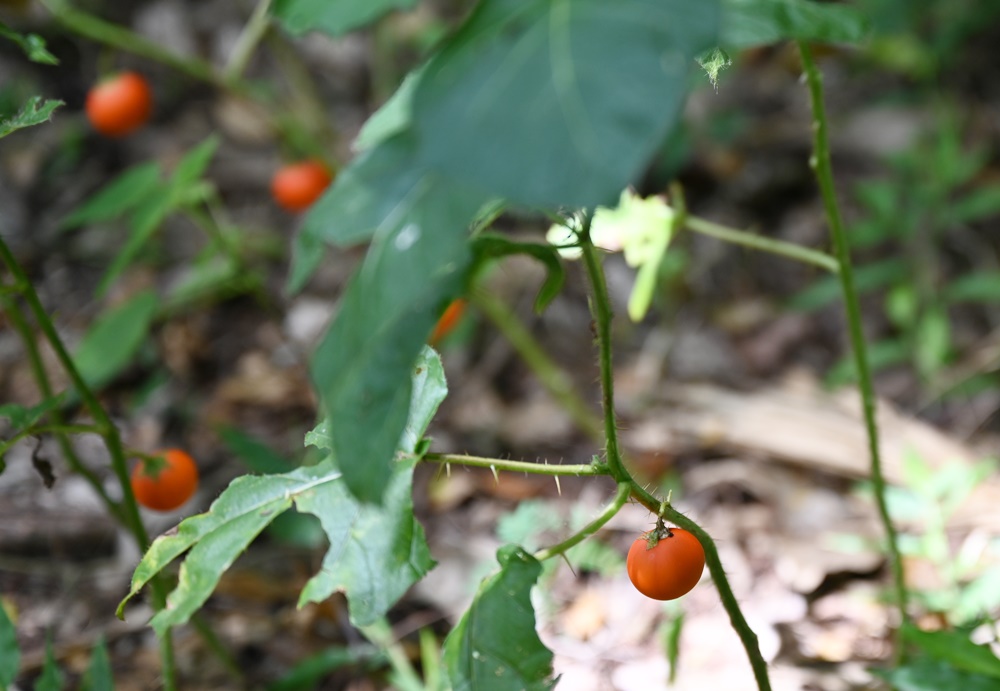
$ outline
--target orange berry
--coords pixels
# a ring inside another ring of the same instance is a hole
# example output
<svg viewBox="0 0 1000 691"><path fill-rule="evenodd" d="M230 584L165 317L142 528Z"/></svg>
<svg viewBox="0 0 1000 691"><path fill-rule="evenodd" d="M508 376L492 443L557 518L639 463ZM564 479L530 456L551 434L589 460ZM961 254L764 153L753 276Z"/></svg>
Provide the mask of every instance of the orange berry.
<svg viewBox="0 0 1000 691"><path fill-rule="evenodd" d="M181 449L169 449L160 453L156 461L141 460L134 468L131 475L131 487L138 503L148 508L159 511L168 511L178 508L190 499L197 489L199 478L198 469L192 457Z"/></svg>
<svg viewBox="0 0 1000 691"><path fill-rule="evenodd" d="M124 72L101 82L91 88L86 99L85 108L88 118L95 130L106 136L116 138L128 135L146 123L152 114L152 92L145 78L140 74L133 72Z"/></svg>
<svg viewBox="0 0 1000 691"><path fill-rule="evenodd" d="M292 212L298 212L304 210L313 204L323 193L332 181L333 177L325 166L318 160L308 160L283 166L273 176L271 186L272 195L277 203L286 210Z"/></svg>

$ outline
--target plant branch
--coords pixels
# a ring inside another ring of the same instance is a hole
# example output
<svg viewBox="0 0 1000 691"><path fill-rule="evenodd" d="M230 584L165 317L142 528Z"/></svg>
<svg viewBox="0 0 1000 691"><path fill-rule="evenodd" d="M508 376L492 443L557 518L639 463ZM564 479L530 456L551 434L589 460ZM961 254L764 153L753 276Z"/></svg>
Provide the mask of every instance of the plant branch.
<svg viewBox="0 0 1000 691"><path fill-rule="evenodd" d="M628 499L631 493L632 485L628 482L620 482L614 499L597 517L578 532L560 543L541 550L535 553L535 558L542 561L564 553L568 550L594 534L615 516Z"/></svg>
<svg viewBox="0 0 1000 691"><path fill-rule="evenodd" d="M421 461L447 465L451 464L492 469L494 471L517 472L551 476L600 476L609 474L606 467L597 463L572 465L550 465L546 463L537 463L455 454L428 453L421 457Z"/></svg>
<svg viewBox="0 0 1000 691"><path fill-rule="evenodd" d="M807 45L802 41L798 44L809 92L813 115L814 151L810 161L819 186L838 261L841 267L840 276L851 345L857 370L865 426L868 438L870 459L870 470L878 512L886 534L893 577L896 602L902 623L907 621L907 594L902 556L898 544L898 535L890 517L886 496L886 484L883 475L876 418L876 398L867 353L858 294L855 286L848 239L841 218L834 187L821 73L817 68Z"/></svg>
<svg viewBox="0 0 1000 691"><path fill-rule="evenodd" d="M555 363L539 345L532 335L504 303L485 290L475 288L470 295L473 305L490 319L538 378L541 384L569 415L577 426L592 439L599 443L603 441L603 433L600 420L590 408L580 397L567 373Z"/></svg>
<svg viewBox="0 0 1000 691"><path fill-rule="evenodd" d="M684 226L692 231L737 245L774 254L805 263L813 265L835 274L839 273L840 267L838 260L828 254L799 245L724 226L695 216L687 215L684 219Z"/></svg>
<svg viewBox="0 0 1000 691"><path fill-rule="evenodd" d="M248 64L257 46L270 27L269 8L272 0L259 0L254 10L237 40L223 73L225 80L230 83L240 79Z"/></svg>
<svg viewBox="0 0 1000 691"><path fill-rule="evenodd" d="M594 316L601 373L602 400L605 420L607 464L612 477L619 483L629 483L632 497L659 516L663 516L695 534L705 549L707 564L731 623L740 638L750 662L759 691L770 691L767 665L760 652L756 636L744 617L729 583L713 540L708 534L690 519L673 509L669 504L659 501L636 483L623 463L617 439L617 423L614 411L613 380L611 349L611 319L610 302L599 254L589 235L590 219L588 215L579 234L588 277L594 294L591 307Z"/></svg>

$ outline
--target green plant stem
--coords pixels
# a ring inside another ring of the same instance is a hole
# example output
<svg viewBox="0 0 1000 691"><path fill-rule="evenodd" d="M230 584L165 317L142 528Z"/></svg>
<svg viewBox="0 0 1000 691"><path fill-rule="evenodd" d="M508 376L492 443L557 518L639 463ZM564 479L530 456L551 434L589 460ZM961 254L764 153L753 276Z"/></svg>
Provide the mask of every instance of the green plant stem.
<svg viewBox="0 0 1000 691"><path fill-rule="evenodd" d="M223 73L226 82L232 82L241 78L255 49L270 27L270 18L269 11L271 0L259 0L255 8L237 40Z"/></svg>
<svg viewBox="0 0 1000 691"><path fill-rule="evenodd" d="M611 350L611 315L609 298L599 254L589 235L590 220L588 216L580 233L581 247L589 281L593 291L591 306L596 328L601 374L602 399L605 421L607 464L611 476L619 483L629 483L631 496L647 508L695 534L705 549L707 565L733 627L743 644L760 691L770 691L767 665L760 652L756 636L744 617L726 576L714 542L708 534L690 519L673 509L669 504L659 501L636 483L623 462L617 439L617 420L614 412L613 377Z"/></svg>
<svg viewBox="0 0 1000 691"><path fill-rule="evenodd" d="M362 634L378 647L384 651L394 672L399 676L399 682L405 683L405 688L422 688L423 686L419 676L411 663L404 649L395 638L388 621L383 618L371 624L358 627Z"/></svg>
<svg viewBox="0 0 1000 691"><path fill-rule="evenodd" d="M579 428L592 439L598 442L603 441L603 434L600 420L578 394L568 374L553 361L538 344L531 334L505 304L485 290L477 289L470 294L471 303L478 309L496 326L538 378L543 387L557 400Z"/></svg>
<svg viewBox="0 0 1000 691"><path fill-rule="evenodd" d="M560 543L541 550L535 553L535 558L541 561L560 555L594 534L615 516L631 495L632 486L630 482L620 482L617 487L617 491L613 500L596 518L575 534Z"/></svg>
<svg viewBox="0 0 1000 691"><path fill-rule="evenodd" d="M800 246L794 243L786 242L725 226L694 216L687 215L684 219L683 226L692 231L737 245L778 255L804 263L813 265L835 274L839 273L840 265L837 259L823 252Z"/></svg>
<svg viewBox="0 0 1000 691"><path fill-rule="evenodd" d="M495 471L516 472L552 476L595 476L608 475L609 471L601 464L555 465L455 454L428 453L421 457L421 461L440 464L450 464L474 467L487 468Z"/></svg>
<svg viewBox="0 0 1000 691"><path fill-rule="evenodd" d="M114 511L112 502L108 506L132 534L142 551L146 551L150 544L148 534L142 522L131 486L123 445L117 429L96 397L82 377L58 334L27 275L0 236L0 260L7 266L44 335L96 423L95 427L104 440L111 456L112 468L122 489L123 498L118 511ZM172 638L169 632L160 638L160 646L165 689L172 690L176 688ZM154 605L158 611L166 606L166 589L161 578L153 578L151 583ZM48 380L43 368L40 383ZM108 496L101 491L102 498Z"/></svg>
<svg viewBox="0 0 1000 691"><path fill-rule="evenodd" d="M53 423L48 425L31 426L18 432L10 438L0 443L0 457L18 442L25 438L47 434L57 435L80 434L100 434L100 431L95 427L90 425Z"/></svg>
<svg viewBox="0 0 1000 691"><path fill-rule="evenodd" d="M198 59L182 57L143 37L129 30L72 7L66 0L40 0L43 4L61 24L77 34L106 45L165 64L187 75L223 88L240 90L232 82L228 82L215 72L211 65Z"/></svg>
<svg viewBox="0 0 1000 691"><path fill-rule="evenodd" d="M841 218L835 193L821 75L806 43L798 43L809 92L813 115L814 151L810 161L819 186L837 258L841 268L840 276L851 345L857 370L865 426L868 438L871 476L878 511L887 539L896 600L901 622L907 622L908 599L902 556L898 544L898 535L890 517L886 496L886 484L883 475L876 418L876 398L869 365L858 296L854 281L849 243Z"/></svg>

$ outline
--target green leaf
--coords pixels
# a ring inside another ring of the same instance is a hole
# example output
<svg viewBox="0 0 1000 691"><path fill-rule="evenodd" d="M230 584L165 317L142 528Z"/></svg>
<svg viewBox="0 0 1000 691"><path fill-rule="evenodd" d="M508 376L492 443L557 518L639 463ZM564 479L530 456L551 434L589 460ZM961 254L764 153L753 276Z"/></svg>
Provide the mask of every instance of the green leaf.
<svg viewBox="0 0 1000 691"><path fill-rule="evenodd" d="M9 419L13 429L18 431L23 430L35 424L47 413L61 404L64 399L64 395L58 395L43 401L35 406L27 407L11 403L0 405L0 417L5 417Z"/></svg>
<svg viewBox="0 0 1000 691"><path fill-rule="evenodd" d="M54 110L65 103L58 100L47 100L43 102L41 97L36 96L29 99L19 112L11 118L0 120L0 139L19 129L37 125L50 120Z"/></svg>
<svg viewBox="0 0 1000 691"><path fill-rule="evenodd" d="M45 40L36 34L32 33L25 35L20 34L9 27L4 22L0 21L0 36L8 39L18 44L30 61L38 63L52 65L59 65L58 59L47 50Z"/></svg>
<svg viewBox="0 0 1000 691"><path fill-rule="evenodd" d="M945 364L951 351L951 327L947 312L941 308L931 308L926 311L918 321L915 336L915 351L914 356L919 372L926 376L931 376Z"/></svg>
<svg viewBox="0 0 1000 691"><path fill-rule="evenodd" d="M789 39L837 43L860 43L867 35L867 24L863 15L854 8L841 4L818 3L807 0L722 0L723 17L720 44L724 48L739 49L760 45L766 45Z"/></svg>
<svg viewBox="0 0 1000 691"><path fill-rule="evenodd" d="M167 608L157 613L150 624L161 634L171 627L185 623L213 592L221 575L269 523L291 506L293 500L326 484L338 482L341 475L331 462L305 467L282 475L244 476L235 479L211 506L208 512L186 519L179 524L175 533L163 535L155 540L138 565L133 575L130 592L118 606L119 617L127 601L140 591L153 577L184 552L190 551L181 565L178 584L168 597Z"/></svg>
<svg viewBox="0 0 1000 691"><path fill-rule="evenodd" d="M347 648L341 647L331 647L297 662L294 667L279 680L267 686L267 691L310 691L320 687L320 682L333 672L341 668L369 661L378 662L385 654L370 645L360 645Z"/></svg>
<svg viewBox="0 0 1000 691"><path fill-rule="evenodd" d="M520 254L531 256L542 263L546 269L546 278L536 298L534 307L536 312L540 314L560 292L565 282L565 271L558 252L553 246L545 244L513 241L504 236L490 233L479 234L473 241L472 250L476 258L476 264L506 256Z"/></svg>
<svg viewBox="0 0 1000 691"><path fill-rule="evenodd" d="M385 491L383 505L362 504L354 498L343 483L327 483L296 499L298 511L315 515L320 520L331 544L318 573L310 579L300 594L299 606L325 600L338 590L344 592L348 598L351 622L356 626L363 626L379 620L413 584L422 578L434 565L422 527L413 515L411 492L414 458L395 463Z"/></svg>
<svg viewBox="0 0 1000 691"><path fill-rule="evenodd" d="M963 672L944 662L926 658L919 658L894 669L888 670L873 669L873 672L890 683L895 691L941 691L945 689L961 689L961 691L997 691L997 681L994 677Z"/></svg>
<svg viewBox="0 0 1000 691"><path fill-rule="evenodd" d="M716 44L720 12L717 0L694 2L680 0L482 0L459 31L453 35L427 65L415 88L412 127L420 142L420 160L429 168L522 205L552 208L561 206L582 207L610 202L638 175L677 121L696 57Z"/></svg>
<svg viewBox="0 0 1000 691"><path fill-rule="evenodd" d="M159 302L156 294L151 289L136 294L123 304L101 315L94 323L85 335L75 353L73 359L83 378L91 387L99 388L110 381L129 364L148 336Z"/></svg>
<svg viewBox="0 0 1000 691"><path fill-rule="evenodd" d="M296 295L303 289L322 262L327 250L321 238L317 236L314 228L304 226L295 236L292 246L292 253L289 273L286 284L285 290L288 295Z"/></svg>
<svg viewBox="0 0 1000 691"><path fill-rule="evenodd" d="M944 297L952 302L1000 303L1000 272L996 271L983 270L966 274L955 279L945 288Z"/></svg>
<svg viewBox="0 0 1000 691"><path fill-rule="evenodd" d="M857 291L861 294L883 287L895 281L903 279L907 276L910 268L906 260L896 258L880 261L860 268L855 271L855 284ZM833 275L821 279L792 298L789 303L789 307L796 310L811 311L827 305L841 297L841 287L839 279Z"/></svg>
<svg viewBox="0 0 1000 691"><path fill-rule="evenodd" d="M116 218L135 207L154 193L163 193L163 188L160 184L161 168L156 162L152 161L131 167L100 190L61 221L61 228L66 229L94 222Z"/></svg>
<svg viewBox="0 0 1000 691"><path fill-rule="evenodd" d="M964 197L958 200L947 209L948 217L958 223L967 223L981 220L1000 215L1000 184L995 184L985 185L971 192Z"/></svg>
<svg viewBox="0 0 1000 691"><path fill-rule="evenodd" d="M879 341L871 344L868 351L869 367L873 373L891 366L907 362L912 356L910 345L905 340L899 339ZM857 380L857 372L855 360L853 355L847 355L835 364L828 373L825 379L827 387L837 388Z"/></svg>
<svg viewBox="0 0 1000 691"><path fill-rule="evenodd" d="M89 666L83 678L81 686L82 691L113 691L114 685L111 663L104 636L102 635L93 649Z"/></svg>
<svg viewBox="0 0 1000 691"><path fill-rule="evenodd" d="M219 136L211 135L184 155L175 168L170 180L175 194L182 192L186 187L199 180L206 170L220 143Z"/></svg>
<svg viewBox="0 0 1000 691"><path fill-rule="evenodd" d="M0 598L0 688L6 688L12 683L18 672L20 664L20 652L17 642L15 626L8 615L5 601Z"/></svg>
<svg viewBox="0 0 1000 691"><path fill-rule="evenodd" d="M338 0L334 3L327 0L276 0L272 12L281 22L286 30L294 34L302 34L308 31L317 30L335 36L366 26L391 10L412 8L417 0Z"/></svg>
<svg viewBox="0 0 1000 691"><path fill-rule="evenodd" d="M446 639L444 646L444 662L454 691L470 691L487 688L493 691L538 691L552 688L556 682L551 679L553 655L542 643L537 634L534 613L530 599L530 592L541 571L541 564L532 556L519 547L508 545L499 551L500 572L484 581L469 609Z"/></svg>
<svg viewBox="0 0 1000 691"><path fill-rule="evenodd" d="M54 652L50 633L46 638L45 654L41 674L37 680L34 687L35 691L62 691L64 688L65 676L59 667Z"/></svg>
<svg viewBox="0 0 1000 691"><path fill-rule="evenodd" d="M264 474L269 474L286 472L292 469L292 464L265 444L251 437L235 427L225 427L219 430L219 434L225 446L233 453L241 458L252 472Z"/></svg>
<svg viewBox="0 0 1000 691"><path fill-rule="evenodd" d="M409 128L412 117L412 102L417 83L424 71L422 67L407 74L400 86L393 94L364 124L353 144L354 150L363 151L373 148L377 144L405 131Z"/></svg>
<svg viewBox="0 0 1000 691"><path fill-rule="evenodd" d="M392 458L405 427L411 392L411 369L445 305L464 291L471 258L465 230L485 199L472 192L441 184L433 175L422 177L382 224L365 260L344 294L338 314L314 354L312 362L313 379L326 407L336 459L351 459L342 468L347 485L357 498L378 503L388 480ZM386 146L400 143L395 139L376 148L375 155Z"/></svg>
<svg viewBox="0 0 1000 691"><path fill-rule="evenodd" d="M135 210L130 220L130 234L123 247L103 276L95 292L97 297L103 297L117 278L132 262L160 226L163 221L175 207L172 195L166 192L146 197Z"/></svg>
<svg viewBox="0 0 1000 691"><path fill-rule="evenodd" d="M931 657L947 663L958 670L1000 679L1000 661L987 645L976 645L969 639L968 634L958 631L923 631L911 625L904 625L901 630L905 641L917 646Z"/></svg>

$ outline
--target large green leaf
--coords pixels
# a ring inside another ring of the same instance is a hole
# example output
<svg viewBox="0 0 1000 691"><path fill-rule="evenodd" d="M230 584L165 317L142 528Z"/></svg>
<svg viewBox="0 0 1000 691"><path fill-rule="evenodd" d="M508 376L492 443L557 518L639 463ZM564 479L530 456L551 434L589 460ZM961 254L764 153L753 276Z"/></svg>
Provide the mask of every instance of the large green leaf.
<svg viewBox="0 0 1000 691"><path fill-rule="evenodd" d="M343 483L328 483L297 499L298 510L318 517L331 544L318 573L310 579L300 594L299 605L322 601L337 591L346 592L349 601L350 619L356 627L370 624L380 619L413 584L424 576L433 566L423 529L413 514L411 491L414 460L409 458L394 465L385 493L383 505L362 504L354 498Z"/></svg>
<svg viewBox="0 0 1000 691"><path fill-rule="evenodd" d="M126 603L166 566L186 551L190 550L181 566L178 585L168 598L168 607L156 614L151 623L161 633L172 626L186 622L211 594L222 574L270 522L290 507L294 499L322 485L339 481L340 473L330 461L316 466L301 468L283 475L243 476L235 479L205 513L181 521L175 533L161 536L153 542L134 572L130 592L118 607L120 616Z"/></svg>
<svg viewBox="0 0 1000 691"><path fill-rule="evenodd" d="M794 39L838 43L857 43L863 40L867 33L867 23L863 15L854 8L843 4L817 3L810 0L722 0L722 28L719 43L723 48L738 49L759 45L765 45L789 39Z"/></svg>
<svg viewBox="0 0 1000 691"><path fill-rule="evenodd" d="M148 290L136 294L126 302L98 318L83 338L73 357L75 363L84 379L91 387L99 388L108 382L129 364L147 337L158 307L158 297L153 291Z"/></svg>
<svg viewBox="0 0 1000 691"><path fill-rule="evenodd" d="M508 545L497 552L501 570L482 584L471 606L447 638L444 645L444 662L454 691L472 691L482 689L494 691L537 691L552 688L555 682L551 679L553 655L542 643L537 634L534 613L530 599L530 592L542 569L540 562L519 547Z"/></svg>
<svg viewBox="0 0 1000 691"><path fill-rule="evenodd" d="M923 631L911 625L907 625L902 628L903 639L919 647L929 656L945 662L959 670L1000 679L1000 660L987 645L977 645L970 640L968 634L958 631Z"/></svg>
<svg viewBox="0 0 1000 691"><path fill-rule="evenodd" d="M635 179L678 118L696 57L717 43L720 14L718 0L482 0L468 20L431 61L417 83L412 106L413 127L421 142L420 159L430 168L520 204L552 208L560 206L582 207L613 202L623 188Z"/></svg>
<svg viewBox="0 0 1000 691"><path fill-rule="evenodd" d="M301 594L300 603L323 600L335 591L343 590L348 599L352 621L361 626L381 618L402 594L433 566L422 528L413 516L411 494L413 458L394 464L388 482L385 507L362 505L350 494L332 457L315 466L303 467L287 473L262 476L245 476L235 479L205 513L182 521L176 532L156 539L134 572L130 593L118 607L120 616L126 603L166 566L190 549L181 567L178 586L168 597L168 606L154 617L151 624L160 632L187 621L213 591L221 575L263 529L295 504L298 511L317 516L330 544L320 572L309 581ZM422 353L414 372L412 411L406 427L411 439L420 439L446 392L443 371L435 353L429 348ZM306 442L327 450L334 449L326 422L308 434ZM417 442L409 442L402 450L411 453Z"/></svg>
<svg viewBox="0 0 1000 691"><path fill-rule="evenodd" d="M335 36L365 26L391 10L410 8L416 4L416 0L337 0L333 2L326 0L276 0L273 9L274 14L289 32L300 34L313 30L322 31Z"/></svg>
<svg viewBox="0 0 1000 691"><path fill-rule="evenodd" d="M50 120L54 110L64 103L58 100L47 100L43 102L41 98L36 96L29 99L17 114L8 119L0 119L0 139L17 130L46 122Z"/></svg>
<svg viewBox="0 0 1000 691"><path fill-rule="evenodd" d="M423 175L379 227L368 255L343 296L338 314L314 354L312 364L313 379L322 398L330 424L335 458L343 460L344 479L353 494L364 501L379 502L388 482L393 457L405 425L411 397L411 369L443 307L463 291L471 259L465 230L485 199L480 195L441 183L434 175ZM377 147L396 146L398 138Z"/></svg>

